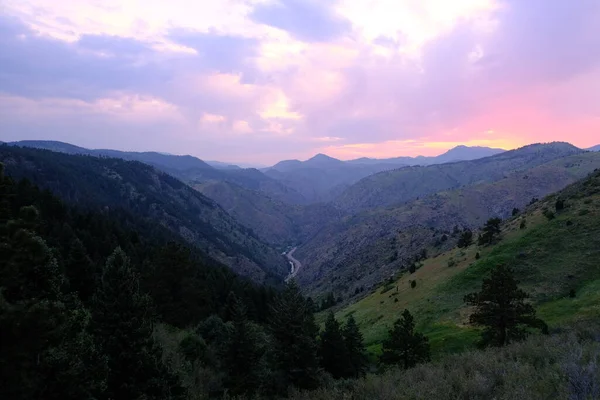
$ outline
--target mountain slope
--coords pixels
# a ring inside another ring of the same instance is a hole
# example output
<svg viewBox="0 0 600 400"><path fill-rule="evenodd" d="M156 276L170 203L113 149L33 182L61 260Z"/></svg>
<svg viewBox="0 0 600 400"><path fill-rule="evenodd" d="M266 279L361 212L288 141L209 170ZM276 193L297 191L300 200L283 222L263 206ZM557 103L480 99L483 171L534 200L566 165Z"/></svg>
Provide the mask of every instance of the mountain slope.
<svg viewBox="0 0 600 400"><path fill-rule="evenodd" d="M341 217L341 213L332 206L324 204L302 205L295 205L276 200L259 191L247 189L230 182L214 181L205 182L191 185L196 189L219 204L238 221L252 230L265 241L278 245L292 246L305 241L312 237L325 225Z"/></svg>
<svg viewBox="0 0 600 400"><path fill-rule="evenodd" d="M549 161L574 154L582 153L583 151L567 143L552 143L548 144L535 144L489 157L470 161L466 161L422 167L408 167L376 174L361 180L343 192L334 202L336 206L347 212L357 212L368 209L396 205L443 190L448 190L471 184L497 181L513 171L523 170L540 165Z"/></svg>
<svg viewBox="0 0 600 400"><path fill-rule="evenodd" d="M538 309L538 315L550 325L550 329L600 317L600 310L597 306L600 301L600 265L597 260L600 255L600 171L596 171L588 177L529 207L521 214L506 221L502 227L502 240L493 246L483 247L473 245L465 249L455 249L426 260L414 274L401 274L382 287L375 289L363 299L338 311L337 318L342 319L351 314L355 317L372 352L377 352L390 327L403 309L408 308L419 323L419 329L429 336L434 352L454 352L473 347L479 333L468 324L469 311L462 302L464 294L479 290L482 281L494 266L504 264L513 268L524 289L532 295L532 300ZM557 213L554 206L558 198L565 200L566 208ZM543 215L544 209L556 212L556 217L550 220ZM577 295L573 298L568 297L571 290ZM410 283L416 280L416 287L412 289ZM480 254L480 260L475 259L476 252ZM521 228L521 221L525 221L525 227Z"/></svg>
<svg viewBox="0 0 600 400"><path fill-rule="evenodd" d="M348 163L359 164L377 164L381 163L403 165L419 165L423 166L458 161L472 160L492 156L506 151L502 149L474 146L469 146L459 145L438 156L428 157L423 156L411 157L399 157L384 159L361 158L348 161Z"/></svg>
<svg viewBox="0 0 600 400"><path fill-rule="evenodd" d="M592 147L586 150L590 151L600 151L600 145L597 145Z"/></svg>
<svg viewBox="0 0 600 400"><path fill-rule="evenodd" d="M583 152L571 156L558 159L525 171L515 172L496 182L472 185L459 189L438 193L397 207L375 209L344 218L325 227L313 238L299 247L295 255L304 265L297 278L308 290L316 294L331 290L346 296L355 292L357 288L368 287L378 283L403 267L423 249L428 249L430 253L443 251L454 244L457 238L452 236L455 227L479 228L490 217L508 217L514 207L523 208L534 197L539 198L561 189L600 167L600 153Z"/></svg>
<svg viewBox="0 0 600 400"><path fill-rule="evenodd" d="M242 226L213 201L176 179L145 164L117 159L64 154L43 150L16 147L0 146L0 161L6 165L7 173L17 178L27 178L42 187L50 190L67 202L81 207L110 212L114 209L123 209L150 222L161 225L176 233L214 258L242 274L261 282L270 279L279 280L287 274L287 266L283 258L273 249L261 241L248 229Z"/></svg>
<svg viewBox="0 0 600 400"><path fill-rule="evenodd" d="M298 193L277 181L266 176L256 169L226 168L215 168L203 161L193 156L180 156L154 152L127 152L115 150L103 149L92 150L57 141L25 140L8 144L12 146L29 147L43 149L71 154L91 155L99 157L110 157L133 161L139 161L153 166L187 183L199 183L213 180L231 182L252 190L260 190L277 199L294 204L302 204L307 201Z"/></svg>

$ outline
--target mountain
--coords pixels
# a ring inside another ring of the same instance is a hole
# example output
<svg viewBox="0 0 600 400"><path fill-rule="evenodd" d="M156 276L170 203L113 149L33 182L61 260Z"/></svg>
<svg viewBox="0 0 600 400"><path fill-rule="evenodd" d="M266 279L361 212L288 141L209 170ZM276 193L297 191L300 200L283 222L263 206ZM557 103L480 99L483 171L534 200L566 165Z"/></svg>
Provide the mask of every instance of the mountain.
<svg viewBox="0 0 600 400"><path fill-rule="evenodd" d="M423 165L438 164L460 160L472 160L497 154L505 150L482 147L459 146L437 157L402 157L386 159L379 159L361 158L349 161L342 161L320 153L306 161L288 160L280 162L270 168L262 169L265 174L279 181L299 193L309 202L328 202L333 200L353 184L366 177L384 171L389 171L409 165Z"/></svg>
<svg viewBox="0 0 600 400"><path fill-rule="evenodd" d="M455 189L465 185L486 182L491 182L504 178L508 173L533 167L555 159L583 152L583 151L567 143L556 142L547 144L536 144L523 147L519 149L505 152L489 157L474 160L427 166L412 166L383 172L366 177L343 192L334 200L334 205L347 212L357 212L373 208L390 206L399 204L443 190Z"/></svg>
<svg viewBox="0 0 600 400"><path fill-rule="evenodd" d="M196 189L208 197L214 200L239 222L249 228L265 241L280 246L294 246L311 238L325 225L341 217L342 213L331 206L326 204L297 205L277 200L260 191L247 189L233 183L214 180L191 185Z"/></svg>
<svg viewBox="0 0 600 400"><path fill-rule="evenodd" d="M384 159L361 158L348 161L348 163L355 164L383 164L410 165L419 165L423 166L458 161L472 160L492 156L506 151L498 148L493 148L474 146L469 146L459 145L438 156L430 157L421 156L413 157L399 157Z"/></svg>
<svg viewBox="0 0 600 400"><path fill-rule="evenodd" d="M107 149L88 149L66 143L54 141L23 140L25 141L12 142L8 144L15 146L43 149L70 154L76 154L100 156L110 157L133 161L138 161L155 166L162 169L181 171L194 168L205 169L212 169L212 167L203 161L195 157L187 155L183 156L173 155L157 152L129 152Z"/></svg>
<svg viewBox="0 0 600 400"><path fill-rule="evenodd" d="M187 183L199 183L212 180L232 182L252 190L260 190L277 199L295 204L301 204L306 202L303 196L274 179L268 177L255 168L246 170L234 167L218 169L195 157L187 155L179 156L156 152L127 152L115 150L103 149L92 150L57 141L46 141L26 140L8 143L12 146L30 147L72 154L90 155L100 157L110 157L133 161L139 161L153 166Z"/></svg>
<svg viewBox="0 0 600 400"><path fill-rule="evenodd" d="M278 181L297 192L309 203L329 202L351 185L363 178L378 172L395 168L399 165L383 164L355 165L320 154L304 162L296 160L283 161L270 168L263 170L264 174Z"/></svg>
<svg viewBox="0 0 600 400"><path fill-rule="evenodd" d="M341 320L348 315L353 315L365 336L365 342L373 353L380 347L394 321L406 307L417 315L418 329L430 338L432 349L438 352L456 352L473 349L480 333L470 325L468 319L469 311L463 302L464 294L480 290L482 279L487 278L490 270L501 263L513 269L521 287L532 296L530 300L537 309L539 317L549 324L551 331L569 327L577 323L596 320L600 317L600 309L596 306L600 300L600 266L598 259L600 244L600 170L555 193L529 206L503 222L499 242L491 246L479 246L475 244L463 249L452 247L423 261L414 273L398 272L383 284L364 289L363 299L337 310L336 317ZM559 198L564 202L565 208L556 212L556 203ZM416 286L411 289L411 281L416 281ZM572 289L575 297L568 295Z"/></svg>
<svg viewBox="0 0 600 400"><path fill-rule="evenodd" d="M589 151L600 151L600 145L595 145L597 146L594 146L590 148L586 149Z"/></svg>
<svg viewBox="0 0 600 400"><path fill-rule="evenodd" d="M540 164L538 157L530 160L535 165L527 169L523 163L519 169L493 182L477 183L453 190L443 191L393 207L373 209L342 218L321 229L312 239L298 247L295 256L304 265L296 278L310 293L317 294L332 290L345 296L354 293L357 288L372 286L404 266L425 248L430 253L443 252L455 243L460 229L467 227L473 229L480 227L490 217L509 217L513 208L523 208L533 198L540 198L561 189L600 167L600 153L581 152Z"/></svg>
<svg viewBox="0 0 600 400"><path fill-rule="evenodd" d="M7 172L16 178L27 178L41 187L50 190L68 203L84 208L111 213L122 209L150 223L168 228L212 257L240 273L260 282L281 280L287 273L287 266L279 252L263 242L249 229L241 225L216 203L173 177L146 164L113 158L73 155L44 150L0 145L0 161L6 165Z"/></svg>

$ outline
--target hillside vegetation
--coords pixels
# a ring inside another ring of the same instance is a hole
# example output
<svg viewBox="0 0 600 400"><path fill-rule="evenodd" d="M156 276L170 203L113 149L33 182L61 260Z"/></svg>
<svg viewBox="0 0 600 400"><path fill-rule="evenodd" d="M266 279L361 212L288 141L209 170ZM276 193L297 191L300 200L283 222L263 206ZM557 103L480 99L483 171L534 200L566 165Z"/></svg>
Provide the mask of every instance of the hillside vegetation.
<svg viewBox="0 0 600 400"><path fill-rule="evenodd" d="M7 173L18 179L27 178L41 187L50 190L68 203L87 209L112 213L122 210L148 223L166 228L234 270L261 282L267 281L280 282L287 273L288 267L278 251L262 241L249 229L239 223L220 207L217 203L169 175L145 164L117 159L65 154L43 150L4 146L0 146L0 161L5 164Z"/></svg>
<svg viewBox="0 0 600 400"><path fill-rule="evenodd" d="M561 158L522 171L514 172L494 182L477 184L449 191L441 192L396 207L376 209L345 217L326 226L313 238L299 247L295 256L305 265L298 275L298 280L317 296L327 291L332 291L345 297L378 284L383 280L405 268L413 261L415 256L425 249L431 256L447 250L455 245L460 231L464 228L477 229L490 217L508 218L514 208L522 209L534 198L540 198L557 191L585 176L600 166L600 153L584 152Z"/></svg>
<svg viewBox="0 0 600 400"><path fill-rule="evenodd" d="M335 199L334 204L345 211L354 212L381 207L396 205L441 191L446 190L456 189L462 186L480 183L497 181L504 178L512 172L526 170L553 160L584 152L569 143L556 142L547 144L536 144L505 152L489 157L469 161L465 161L422 167L407 167L379 173L368 177L353 185Z"/></svg>
<svg viewBox="0 0 600 400"><path fill-rule="evenodd" d="M538 310L538 316L545 320L552 330L600 317L600 188L600 171L595 171L592 175L530 206L523 212L505 221L502 227L501 241L495 245L482 247L474 244L464 249L455 248L436 257L425 260L413 274L406 272L390 280L356 303L337 311L336 315L341 320L352 314L359 324L371 353L378 354L381 343L392 323L405 308L409 309L418 321L420 330L430 338L434 357L439 357L444 353L462 351L473 347L479 332L468 324L469 310L463 304L464 295L478 290L484 277L496 266L502 264L512 267L525 291L531 294L531 300ZM557 199L564 203L564 209L556 210ZM416 286L411 289L411 281L416 281Z"/></svg>
<svg viewBox="0 0 600 400"><path fill-rule="evenodd" d="M293 246L306 241L315 235L323 226L340 218L343 214L332 206L327 204L296 205L284 202L271 197L260 191L247 189L232 183L215 180L192 185L192 187L214 200L239 222L245 226L252 229L259 237L268 242L280 246Z"/></svg>

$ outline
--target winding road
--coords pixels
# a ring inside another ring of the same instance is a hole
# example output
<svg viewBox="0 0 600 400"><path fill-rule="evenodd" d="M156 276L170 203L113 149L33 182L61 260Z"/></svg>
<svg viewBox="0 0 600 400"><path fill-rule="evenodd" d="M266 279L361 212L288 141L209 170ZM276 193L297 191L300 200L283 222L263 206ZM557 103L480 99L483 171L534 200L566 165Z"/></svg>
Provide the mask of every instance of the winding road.
<svg viewBox="0 0 600 400"><path fill-rule="evenodd" d="M290 273L286 279L285 278L285 282L287 282L291 279L295 277L302 266L302 265L298 260L293 257L293 254L297 248L298 247L295 247L285 254L290 264Z"/></svg>

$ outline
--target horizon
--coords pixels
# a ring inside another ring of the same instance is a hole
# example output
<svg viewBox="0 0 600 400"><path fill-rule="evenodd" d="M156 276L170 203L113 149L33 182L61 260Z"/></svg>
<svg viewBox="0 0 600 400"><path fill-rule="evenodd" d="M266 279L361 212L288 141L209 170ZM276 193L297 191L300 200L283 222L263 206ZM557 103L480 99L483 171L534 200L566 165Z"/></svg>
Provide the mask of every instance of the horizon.
<svg viewBox="0 0 600 400"><path fill-rule="evenodd" d="M573 4L560 0L462 0L450 3L444 0L338 0L326 3L309 0L229 0L225 2L174 0L168 4L155 0L139 3L81 1L7 0L0 18L0 133L0 141L18 141L30 137L74 143L86 148L132 149L189 155L207 160L266 165L289 159L305 160L320 152L339 159L433 156L459 145L512 149L531 143L565 140L582 149L594 146L600 131L600 53L592 50L600 47L600 1L584 0Z"/></svg>
<svg viewBox="0 0 600 400"><path fill-rule="evenodd" d="M49 139L22 139L14 142L24 141L22 142L55 142L70 145L88 150L100 151L103 150L112 150L124 152L145 153L155 153L168 156L184 157L189 156L194 157L207 163L217 163L225 165L237 166L245 168L270 168L281 162L295 161L304 162L308 161L320 155L346 162L365 158L373 160L380 160L384 161L390 159L408 157L415 159L421 157L437 157L445 154L454 149L463 147L471 149L478 148L492 149L506 151L516 150L525 147L538 144L561 143L569 144L579 148L584 151L600 145L600 143L595 145L583 148L575 145L567 140L560 140L549 142L538 142L530 143L514 148L507 149L503 148L492 148L484 146L471 146L460 144L448 149L442 149L439 153L429 156L419 155L413 156L399 155L383 158L362 157L348 158L346 159L334 157L325 153L317 153L312 155L305 159L280 159L276 162L267 164L259 163L227 161L212 159L206 159L190 154L181 153L181 154L163 152L156 150L125 149L119 148L90 148L71 142L65 142ZM0 140L0 144L4 141Z"/></svg>

